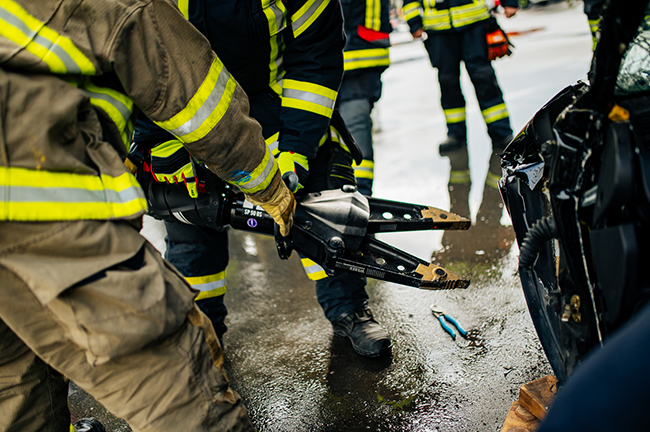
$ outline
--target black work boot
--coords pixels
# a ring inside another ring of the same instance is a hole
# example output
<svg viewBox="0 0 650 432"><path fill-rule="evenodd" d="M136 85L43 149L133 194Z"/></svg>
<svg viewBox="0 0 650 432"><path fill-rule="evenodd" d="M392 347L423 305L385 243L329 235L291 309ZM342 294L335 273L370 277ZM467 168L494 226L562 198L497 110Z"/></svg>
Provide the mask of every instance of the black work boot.
<svg viewBox="0 0 650 432"><path fill-rule="evenodd" d="M450 153L463 148L467 146L467 142L465 137L449 136L446 140L439 144L439 154L442 156L446 156Z"/></svg>
<svg viewBox="0 0 650 432"><path fill-rule="evenodd" d="M355 351L359 354L366 357L378 357L388 355L391 353L392 346L391 341L387 333L374 319L369 308L361 311L352 313L345 316L333 323L334 334L341 337L345 337L349 338Z"/></svg>

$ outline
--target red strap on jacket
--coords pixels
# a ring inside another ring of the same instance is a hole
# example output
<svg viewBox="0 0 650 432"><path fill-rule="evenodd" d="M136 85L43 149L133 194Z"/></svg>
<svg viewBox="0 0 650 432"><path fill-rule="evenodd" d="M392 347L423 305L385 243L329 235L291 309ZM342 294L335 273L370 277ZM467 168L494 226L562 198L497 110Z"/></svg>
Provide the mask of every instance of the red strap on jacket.
<svg viewBox="0 0 650 432"><path fill-rule="evenodd" d="M370 29L360 25L357 28L357 32L360 37L366 41L371 42L379 40L388 39L390 34L383 32L381 32Z"/></svg>

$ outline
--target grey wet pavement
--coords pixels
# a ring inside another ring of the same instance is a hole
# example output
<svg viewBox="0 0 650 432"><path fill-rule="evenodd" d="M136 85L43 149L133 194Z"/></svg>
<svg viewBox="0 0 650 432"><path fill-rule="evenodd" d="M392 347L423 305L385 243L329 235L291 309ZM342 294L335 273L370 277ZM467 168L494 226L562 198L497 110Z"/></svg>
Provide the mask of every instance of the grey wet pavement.
<svg viewBox="0 0 650 432"><path fill-rule="evenodd" d="M395 233L378 235L379 239L425 259L434 258L436 263L472 279L467 290L429 291L371 280L368 286L371 309L393 339L392 357L372 360L356 355L347 340L335 337L316 300L313 282L308 281L297 257L280 262L272 238L231 230L231 263L228 269L228 331L224 338L227 371L235 389L241 394L259 431L499 431L512 401L516 400L521 384L551 373L530 319L516 272L518 250L495 188L484 187L490 161L490 145L471 85L464 74L463 85L468 104L470 186L447 191L451 159L438 155L437 144L446 137L435 72L430 66L420 40L392 47L393 64L384 75L384 93L375 113L375 196L449 209L452 199L454 212L464 208L475 224L466 232ZM505 29L514 33L515 55L494 63L511 116L513 129L517 132L547 100L564 87L586 77L590 56L591 36L580 5L570 9L565 3L527 9L511 20L499 19ZM80 391L71 392L73 419L92 415L110 423L109 431L128 430L128 426L110 417ZM433 306L453 316L469 333L469 339L449 337L430 312ZM148 219L145 234L158 248L163 248L160 225ZM395 42L408 42L408 34L394 34Z"/></svg>

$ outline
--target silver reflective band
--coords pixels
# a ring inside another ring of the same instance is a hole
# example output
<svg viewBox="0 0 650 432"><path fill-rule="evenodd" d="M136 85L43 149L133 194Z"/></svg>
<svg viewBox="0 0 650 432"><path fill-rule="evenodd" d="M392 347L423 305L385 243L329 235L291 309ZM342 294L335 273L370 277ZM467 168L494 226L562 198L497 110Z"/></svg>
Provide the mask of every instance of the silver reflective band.
<svg viewBox="0 0 650 432"><path fill-rule="evenodd" d="M11 186L1 188L2 192L7 190L12 202L20 203L37 202L80 203L106 202L115 203L124 203L139 199L146 199L141 188L133 186L121 191L116 191L107 189L97 190L91 190L79 188L53 187ZM0 201L7 201L3 194Z"/></svg>
<svg viewBox="0 0 650 432"><path fill-rule="evenodd" d="M283 88L283 97L296 99L317 104L329 109L333 109L335 104L335 100L329 98L324 96L309 92L300 90Z"/></svg>
<svg viewBox="0 0 650 432"><path fill-rule="evenodd" d="M253 179L249 182L244 184L237 184L238 187L244 191L255 188L255 187L259 186L262 182L266 180L274 165L273 165L275 161L273 156L269 152L269 157L266 165L263 170L257 178Z"/></svg>
<svg viewBox="0 0 650 432"><path fill-rule="evenodd" d="M83 91L89 95L92 98L103 100L108 103L115 107L123 118L125 123L129 120L131 116L131 112L129 108L123 103L117 99L107 94L94 92L83 87Z"/></svg>
<svg viewBox="0 0 650 432"><path fill-rule="evenodd" d="M225 67L222 67L215 85L210 94L202 106L197 111L192 118L182 125L169 131L177 137L180 138L193 132L199 128L212 113L219 104L224 93L227 84L230 78L230 74Z"/></svg>
<svg viewBox="0 0 650 432"><path fill-rule="evenodd" d="M275 16L276 24L276 28L279 33L281 31L286 27L282 24L284 24L284 15L282 11L277 7L275 3L273 3L270 7L270 8Z"/></svg>
<svg viewBox="0 0 650 432"><path fill-rule="evenodd" d="M320 6L324 1L330 1L328 0L315 0L304 14L297 19L292 18L293 22L292 23L292 29L294 33L298 32L303 25L312 17Z"/></svg>
<svg viewBox="0 0 650 432"><path fill-rule="evenodd" d="M20 19L0 5L0 17L11 25L15 27L27 37L32 42L42 47L53 54L64 64L67 73L81 73L81 68L63 48L42 36L36 31L32 30Z"/></svg>
<svg viewBox="0 0 650 432"><path fill-rule="evenodd" d="M191 284L192 287L202 292L210 291L219 288L226 286L226 278L223 279L211 282L200 284Z"/></svg>

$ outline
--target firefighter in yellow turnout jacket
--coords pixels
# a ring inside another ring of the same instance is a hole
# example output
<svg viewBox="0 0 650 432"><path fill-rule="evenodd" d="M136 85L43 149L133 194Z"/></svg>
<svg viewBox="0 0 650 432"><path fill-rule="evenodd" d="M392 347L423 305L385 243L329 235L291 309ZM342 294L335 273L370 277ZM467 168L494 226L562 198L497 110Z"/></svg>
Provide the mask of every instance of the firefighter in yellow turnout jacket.
<svg viewBox="0 0 650 432"><path fill-rule="evenodd" d="M193 303L196 294L172 266L162 260L154 248L138 234L147 205L141 189L124 164L133 126L133 114L139 109L173 135L223 179L232 182L273 215L284 232L290 228L294 206L293 196L283 184L276 162L265 145L259 125L248 116L248 98L198 31L186 21L173 3L160 0L2 0L0 10L0 276L0 431L68 430L67 385L62 375L74 381L137 431L164 431L253 430L240 399L230 388L222 369L222 353L211 324Z"/></svg>
<svg viewBox="0 0 650 432"><path fill-rule="evenodd" d="M286 2L262 0L246 0L239 2L207 2L191 0L185 3L184 14L207 38L215 51L249 96L252 117L259 121L271 152L277 156L281 170L297 171L302 187L297 193L339 188L344 184L355 184L351 154L339 142L337 131L329 126L343 73L343 51L345 40L339 0L294 0ZM211 319L219 337L227 331L225 295L227 289L228 231L219 231L167 220L166 256L201 293L197 299L198 305ZM153 167L153 173L159 181L182 181L183 167L191 166L189 155L175 143L173 137L141 115L137 123L135 139L140 146L151 149L152 163L164 168L162 174ZM316 288L318 297L327 318L335 324L344 316L354 316L356 312L369 314L363 280L356 284L356 290L333 289L319 281ZM302 259L308 276L315 280L324 275L323 270L309 259ZM357 325L353 345L360 338L367 340L367 334L359 336L359 328L377 325L364 317L364 322ZM195 193L195 178L184 179L190 195Z"/></svg>
<svg viewBox="0 0 650 432"><path fill-rule="evenodd" d="M485 23L490 16L484 0L444 0L440 1L416 0L405 0L403 10L413 36L419 38L426 31L427 37L424 43L433 67L438 69L438 77L441 95L441 103L444 113L448 130L447 139L438 147L441 155L465 147L467 138L465 101L460 84L460 64L463 62L474 87L478 101L492 144L493 152L500 153L513 137L509 116L494 70L488 58ZM518 5L517 0L502 0L501 4L508 19L516 13Z"/></svg>

